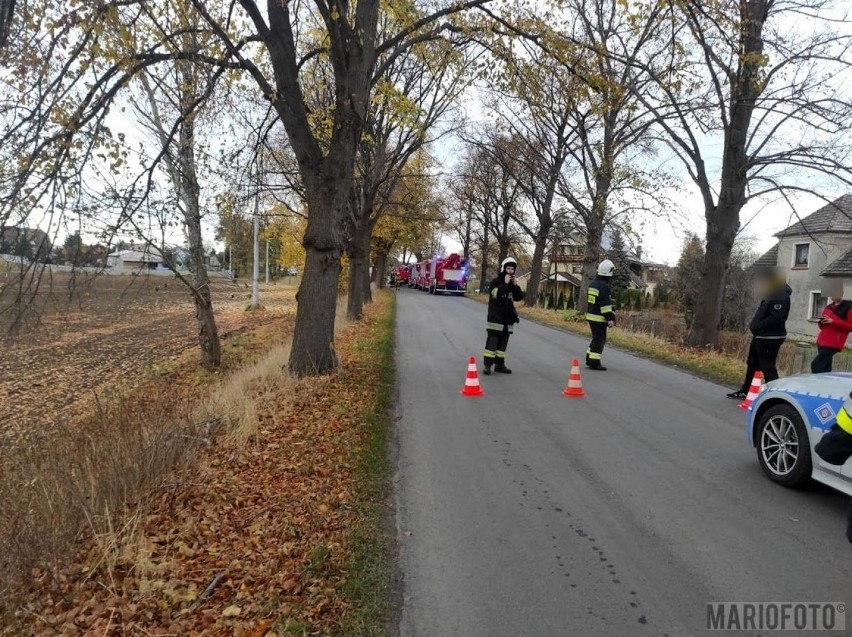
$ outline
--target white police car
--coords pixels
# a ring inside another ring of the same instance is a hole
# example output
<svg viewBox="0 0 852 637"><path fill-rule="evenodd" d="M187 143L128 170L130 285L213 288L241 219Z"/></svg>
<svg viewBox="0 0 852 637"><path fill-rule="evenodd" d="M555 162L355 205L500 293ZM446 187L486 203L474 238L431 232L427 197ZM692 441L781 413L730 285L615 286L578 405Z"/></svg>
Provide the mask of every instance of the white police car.
<svg viewBox="0 0 852 637"><path fill-rule="evenodd" d="M766 475L772 480L783 485L793 487L801 485L811 478L852 496L852 458L842 467L827 464L818 457L814 450L821 437L835 423L836 415L852 390L852 373L827 373L815 375L804 374L776 380L766 385L748 410L747 417L747 439L756 448L758 459Z"/></svg>

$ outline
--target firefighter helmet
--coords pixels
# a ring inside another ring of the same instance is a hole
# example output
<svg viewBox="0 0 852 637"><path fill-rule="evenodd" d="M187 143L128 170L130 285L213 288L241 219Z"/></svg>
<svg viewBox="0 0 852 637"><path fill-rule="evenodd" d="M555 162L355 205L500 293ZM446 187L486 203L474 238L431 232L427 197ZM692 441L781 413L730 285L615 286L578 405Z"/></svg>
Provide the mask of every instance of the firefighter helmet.
<svg viewBox="0 0 852 637"><path fill-rule="evenodd" d="M608 259L602 261L598 267L597 272L597 276L612 277L615 267L612 261Z"/></svg>
<svg viewBox="0 0 852 637"><path fill-rule="evenodd" d="M506 267L510 265L517 268L517 260L511 257L506 257L508 258L504 259L501 265L501 272L505 272Z"/></svg>

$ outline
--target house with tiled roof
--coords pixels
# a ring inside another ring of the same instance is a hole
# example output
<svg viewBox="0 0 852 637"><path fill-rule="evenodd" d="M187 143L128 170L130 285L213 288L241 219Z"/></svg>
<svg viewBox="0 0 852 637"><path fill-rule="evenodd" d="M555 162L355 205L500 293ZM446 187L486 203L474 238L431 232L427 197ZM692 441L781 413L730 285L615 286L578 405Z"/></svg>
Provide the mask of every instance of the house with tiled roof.
<svg viewBox="0 0 852 637"><path fill-rule="evenodd" d="M841 279L844 284L844 298L852 298L852 194L842 196L776 234L779 242L755 262L754 267L778 267L783 270L793 291L790 315L787 326L790 333L797 336L815 337L818 330L817 321L828 299L822 291L830 286L828 279Z"/></svg>
<svg viewBox="0 0 852 637"><path fill-rule="evenodd" d="M577 228L555 242L546 262L539 289L547 295L552 289L557 294L562 293L576 297L582 282L583 261L585 252L586 236L583 230ZM669 278L671 269L666 265L643 260L641 255L627 249L627 259L629 266L630 288L640 290L644 294L653 295L658 285ZM605 231L601 244L600 259L606 258L611 247L612 234Z"/></svg>

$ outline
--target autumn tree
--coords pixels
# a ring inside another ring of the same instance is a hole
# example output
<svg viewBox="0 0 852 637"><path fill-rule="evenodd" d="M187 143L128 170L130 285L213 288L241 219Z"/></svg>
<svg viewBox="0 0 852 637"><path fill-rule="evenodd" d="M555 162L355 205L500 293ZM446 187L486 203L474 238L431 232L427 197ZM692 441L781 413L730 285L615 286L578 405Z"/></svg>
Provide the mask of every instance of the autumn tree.
<svg viewBox="0 0 852 637"><path fill-rule="evenodd" d="M681 162L702 199L706 229L706 253L697 287L702 309L692 325L690 340L693 345L716 346L727 271L740 224L742 208L749 202L779 191L788 200L797 193L817 191L821 197L829 187L847 189L850 182L850 129L852 109L848 84L840 80L848 75L852 61L852 36L843 3L826 0L729 0L723 1L683 0L676 2L630 4L632 17L653 32L639 54L626 62L655 87L651 93L633 92L637 100L654 115L656 128L672 154Z"/></svg>
<svg viewBox="0 0 852 637"><path fill-rule="evenodd" d="M618 227L653 208L657 211L666 210L662 194L666 179L654 160L655 148L647 134L654 121L653 114L642 101L654 87L652 83L635 71L632 61L642 54L650 34L647 28L637 28L625 11L624 4L610 0L571 0L569 6L573 10L567 24L562 24L550 40L542 40L556 63L569 72L561 77L581 79L579 86L572 84L575 98L570 110L570 126L577 131L578 144L569 146L569 156L564 164L558 190L583 226L585 236L582 282L579 298L580 311L585 311L586 291L596 272L601 253L601 242L607 229Z"/></svg>
<svg viewBox="0 0 852 637"><path fill-rule="evenodd" d="M374 279L381 288L384 284L382 274L387 270L389 257L395 249L402 248L404 253L424 253L432 248L429 244L436 228L446 220L444 208L444 203L436 191L437 179L430 172L433 160L424 150L420 150L409 162L405 171L395 182L394 187L383 204L383 210L374 229L371 245L374 267Z"/></svg>
<svg viewBox="0 0 852 637"><path fill-rule="evenodd" d="M620 229L616 228L611 232L609 245L606 254L607 258L611 260L615 266L614 272L610 282L611 293L614 299L618 299L622 292L630 288L632 281L629 257L625 240L624 235Z"/></svg>
<svg viewBox="0 0 852 637"><path fill-rule="evenodd" d="M30 210L49 205L61 215L66 197L76 198L83 187L83 168L100 148L120 154L105 119L133 78L148 67L183 60L209 65L217 75L238 71L254 85L256 97L266 101L286 133L303 183L307 219L305 272L301 284L290 367L298 375L324 373L337 366L333 347L336 295L343 244L343 225L353 182L356 155L374 87L390 64L413 46L461 31L464 12L485 5L491 0L471 0L440 6L392 6L401 19L398 29L379 38L377 26L382 7L380 0L358 0L354 3L337 0L295 4L269 0L263 8L254 0L241 0L224 4L207 0L181 0L188 11L189 29L211 36L191 51L179 45L187 30L173 27L163 17L169 3L140 0L107 0L101 3L62 4L26 3L20 14L27 31L4 51L4 62L11 68L2 81L23 100L7 113L14 120L2 136L2 223L23 204ZM306 101L306 85L326 79L332 106L327 116L317 119ZM308 61L320 58L329 73L318 77Z"/></svg>
<svg viewBox="0 0 852 637"><path fill-rule="evenodd" d="M153 70L140 71L138 78L144 98L134 102L141 121L153 138L158 140L161 148L162 164L174 190L176 207L181 217L188 242L190 275L186 277L167 259L175 274L189 288L194 304L201 365L207 369L218 367L221 362L221 344L215 318L202 231L203 215L201 189L197 159L198 149L197 124L201 121L199 105L215 85L209 67L185 60L177 60L171 66L163 65L156 74ZM195 50L201 46L198 38L187 34L181 41L183 50ZM188 30L187 14L178 11L174 18L176 28ZM171 129L178 129L175 135L170 134Z"/></svg>
<svg viewBox="0 0 852 637"><path fill-rule="evenodd" d="M300 274L303 270L305 261L305 251L301 241L306 227L306 219L302 216L290 213L278 207L273 207L273 218L265 232L278 243L277 264L286 269L295 268Z"/></svg>
<svg viewBox="0 0 852 637"><path fill-rule="evenodd" d="M515 161L507 166L516 169L518 182L532 210L532 216L516 210L515 220L532 241L533 251L525 304L532 307L536 302L546 249L553 229L568 212L558 193L563 167L580 133L573 115L577 108L577 97L584 88L576 73L555 62L551 54L530 41L522 39L512 44L521 50L509 49L500 55L501 63L495 70L495 82L501 89L494 95L496 124L510 131L517 143Z"/></svg>
<svg viewBox="0 0 852 637"><path fill-rule="evenodd" d="M460 93L467 85L464 73L466 65L462 54L447 42L438 41L418 45L386 67L385 75L376 85L356 159L356 171L346 228L348 232L347 251L350 267L347 316L354 320L361 316L363 304L370 301L369 257L372 238L375 228L388 206L398 183L415 157L419 158L419 165L411 167L414 173L427 169L426 155L420 152L445 135L449 122L440 131L436 127L447 115Z"/></svg>
<svg viewBox="0 0 852 637"><path fill-rule="evenodd" d="M686 322L688 327L691 327L694 321L697 309L701 301L699 286L705 255L704 245L700 237L694 233L687 236L675 270L674 285L674 291L677 297ZM706 309L702 305L702 312Z"/></svg>
<svg viewBox="0 0 852 637"><path fill-rule="evenodd" d="M477 222L473 232L480 257L480 281L484 284L488 281L489 260L499 264L508 256L513 247L519 244L521 231L515 221L525 204L524 193L521 183L523 166L518 159L520 140L491 129L478 136L465 137L466 150L459 169L459 178L467 183L458 187L466 189Z"/></svg>

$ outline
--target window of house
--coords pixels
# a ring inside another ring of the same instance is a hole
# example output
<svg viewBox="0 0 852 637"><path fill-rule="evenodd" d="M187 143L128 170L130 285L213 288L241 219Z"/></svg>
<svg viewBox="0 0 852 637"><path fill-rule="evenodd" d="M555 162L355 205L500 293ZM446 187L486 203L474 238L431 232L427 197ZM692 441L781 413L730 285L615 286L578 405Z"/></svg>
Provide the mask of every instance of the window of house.
<svg viewBox="0 0 852 637"><path fill-rule="evenodd" d="M794 247L794 255L793 268L807 268L809 264L809 249L810 245L807 243L802 244L796 244Z"/></svg>
<svg viewBox="0 0 852 637"><path fill-rule="evenodd" d="M819 318L827 304L827 297L823 296L821 291L813 291L810 293L809 314L809 318L815 320Z"/></svg>
<svg viewBox="0 0 852 637"><path fill-rule="evenodd" d="M575 274L581 274L582 272L582 266L578 266L576 265L572 267L572 272Z"/></svg>

